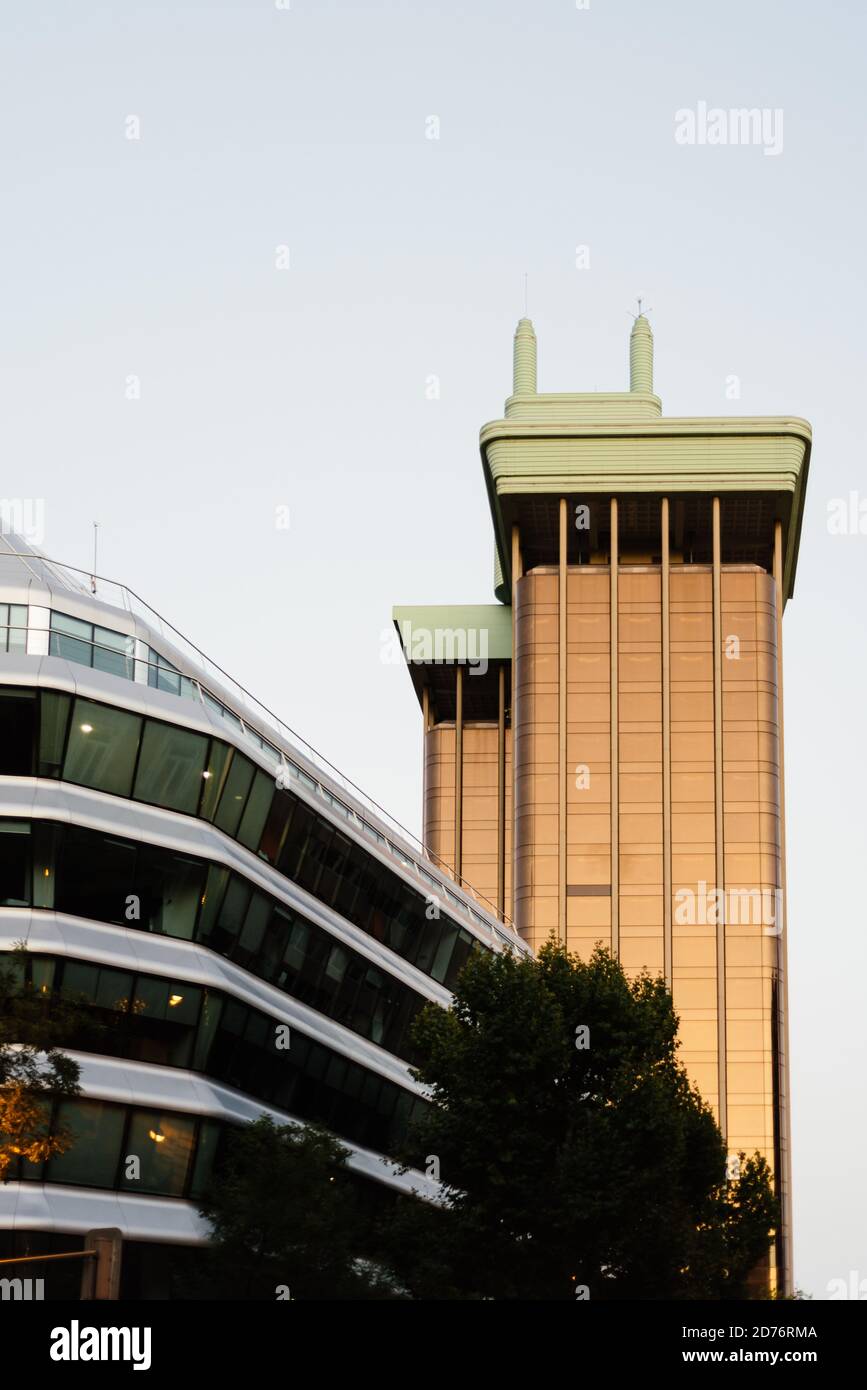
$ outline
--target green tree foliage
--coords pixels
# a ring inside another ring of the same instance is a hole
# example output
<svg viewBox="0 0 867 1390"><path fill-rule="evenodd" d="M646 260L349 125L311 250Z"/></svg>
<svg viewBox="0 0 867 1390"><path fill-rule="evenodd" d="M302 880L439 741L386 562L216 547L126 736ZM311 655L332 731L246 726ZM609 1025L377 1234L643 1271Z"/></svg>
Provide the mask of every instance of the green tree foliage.
<svg viewBox="0 0 867 1390"><path fill-rule="evenodd" d="M433 1103L414 1131L410 1163L438 1168L447 1195L443 1209L405 1199L391 1230L391 1264L415 1297L522 1299L690 1299L747 1297L748 1276L767 1251L778 1214L765 1159L741 1157L741 1177L727 1183L725 1146L713 1116L677 1061L677 1018L663 981L644 976L630 982L613 957L598 949L586 963L550 942L534 960L478 952L462 972L450 1010L427 1006L413 1031L421 1059L416 1075L431 1088Z"/></svg>
<svg viewBox="0 0 867 1390"><path fill-rule="evenodd" d="M74 1136L64 1126L50 1130L51 1102L54 1096L72 1097L80 1093L78 1064L59 1049L69 1042L81 1024L82 1010L75 1002L59 1000L36 989L29 977L27 948L19 942L10 965L0 971L0 1180L7 1183L19 1158L35 1163L70 1148Z"/></svg>
<svg viewBox="0 0 867 1390"><path fill-rule="evenodd" d="M200 1203L200 1212L212 1226L211 1246L200 1264L197 1297L271 1300L288 1297L297 1300L393 1297L398 1292L372 1263L360 1257L365 1245L365 1220L346 1169L347 1152L331 1134L314 1126L278 1126L268 1116L228 1134L228 1146L214 1179Z"/></svg>

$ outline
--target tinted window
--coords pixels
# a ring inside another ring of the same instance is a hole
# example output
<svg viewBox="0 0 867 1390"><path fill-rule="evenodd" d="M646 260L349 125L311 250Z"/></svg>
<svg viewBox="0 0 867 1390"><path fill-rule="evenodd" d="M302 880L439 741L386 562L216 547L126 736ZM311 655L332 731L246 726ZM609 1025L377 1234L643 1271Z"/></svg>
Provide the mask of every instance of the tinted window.
<svg viewBox="0 0 867 1390"><path fill-rule="evenodd" d="M140 848L137 881L137 891L140 897L141 927L152 932L188 939L193 937L197 913L205 881L205 867L204 862L190 856L143 844Z"/></svg>
<svg viewBox="0 0 867 1390"><path fill-rule="evenodd" d="M259 846L259 854L273 866L277 863L294 809L297 804L296 799L284 791L278 791L275 795L268 814Z"/></svg>
<svg viewBox="0 0 867 1390"><path fill-rule="evenodd" d="M135 782L134 797L170 809L190 814L196 813L202 789L208 741L207 737L172 725L148 721L145 725Z"/></svg>
<svg viewBox="0 0 867 1390"><path fill-rule="evenodd" d="M128 1162L124 1167L119 1186L129 1191L158 1193L179 1196L183 1194L193 1150L196 1122L191 1118L156 1110L137 1110L132 1112L126 1144L127 1156L136 1156L140 1161L138 1167L139 1177L127 1177Z"/></svg>
<svg viewBox="0 0 867 1390"><path fill-rule="evenodd" d="M206 766L202 775L204 785L199 815L212 822L223 787L229 752L228 746L215 740L211 740Z"/></svg>
<svg viewBox="0 0 867 1390"><path fill-rule="evenodd" d="M0 740L0 775L29 776L34 770L36 705L34 693L0 687L0 718L2 722L3 734Z"/></svg>
<svg viewBox="0 0 867 1390"><path fill-rule="evenodd" d="M236 750L233 752L228 775L225 781L215 820L216 825L230 836L235 836L254 774L254 765Z"/></svg>
<svg viewBox="0 0 867 1390"><path fill-rule="evenodd" d="M212 931L208 944L215 950L225 954L230 953L241 930L252 893L249 883L237 876L233 875L221 906L217 923Z"/></svg>
<svg viewBox="0 0 867 1390"><path fill-rule="evenodd" d="M40 695L40 735L38 773L41 776L59 777L61 772L65 739L71 704L71 697L65 694L47 690L43 690Z"/></svg>
<svg viewBox="0 0 867 1390"><path fill-rule="evenodd" d="M7 651L26 651L26 641L28 614L28 605L0 604L0 650Z"/></svg>
<svg viewBox="0 0 867 1390"><path fill-rule="evenodd" d="M293 880L297 881L300 868L303 863L309 837L316 823L315 813L299 800L285 839L279 862L279 870Z"/></svg>
<svg viewBox="0 0 867 1390"><path fill-rule="evenodd" d="M134 638L99 626L95 626L93 632L94 643L93 650L93 667L129 680L133 679L133 664Z"/></svg>
<svg viewBox="0 0 867 1390"><path fill-rule="evenodd" d="M30 823L6 820L0 826L0 904L7 906L28 906L30 901Z"/></svg>
<svg viewBox="0 0 867 1390"><path fill-rule="evenodd" d="M197 934L199 939L208 945L230 876L228 869L220 865L210 864L207 869L206 883L201 902Z"/></svg>
<svg viewBox="0 0 867 1390"><path fill-rule="evenodd" d="M248 848L254 850L258 847L271 804L275 794L275 782L273 777L260 769L256 771L254 780L238 830L238 840Z"/></svg>
<svg viewBox="0 0 867 1390"><path fill-rule="evenodd" d="M142 724L142 717L90 701L76 698L64 767L64 779L117 795L129 797Z"/></svg>
<svg viewBox="0 0 867 1390"><path fill-rule="evenodd" d="M49 653L80 664L90 666L92 658L92 624L66 615L51 612L51 632L49 643Z"/></svg>
<svg viewBox="0 0 867 1390"><path fill-rule="evenodd" d="M137 893L136 868L136 848L133 843L71 825L63 835L57 875L56 904L58 911L112 923L137 925L136 904L127 900ZM134 915L128 919L127 911Z"/></svg>
<svg viewBox="0 0 867 1390"><path fill-rule="evenodd" d="M73 1138L72 1146L63 1154L52 1157L46 1164L45 1180L91 1187L115 1187L125 1116L124 1108L107 1106L97 1102L77 1100L61 1102L55 1128L68 1128Z"/></svg>

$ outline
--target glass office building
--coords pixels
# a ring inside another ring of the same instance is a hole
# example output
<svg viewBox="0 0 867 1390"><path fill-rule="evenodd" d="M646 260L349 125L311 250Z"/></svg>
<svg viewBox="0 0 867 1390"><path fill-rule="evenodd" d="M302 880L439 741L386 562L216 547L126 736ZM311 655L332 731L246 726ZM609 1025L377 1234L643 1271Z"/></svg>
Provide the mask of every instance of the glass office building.
<svg viewBox="0 0 867 1390"><path fill-rule="evenodd" d="M50 1122L75 1134L73 1147L38 1166L22 1160L0 1192L0 1240L6 1253L19 1253L24 1239L73 1243L93 1227L116 1226L132 1244L196 1245L206 1237L195 1203L214 1166L226 1128L268 1113L279 1121L322 1122L345 1143L357 1179L394 1191L434 1191L423 1173L402 1173L392 1157L424 1094L412 1076L411 1022L426 1001L448 1004L456 976L473 950L529 949L480 897L461 886L381 811L127 589L84 579L40 556L16 537L0 537L0 957L41 993L82 1001L97 1027L70 1050L82 1069L82 1095L54 1103Z"/></svg>
<svg viewBox="0 0 867 1390"><path fill-rule="evenodd" d="M646 316L638 315L630 339L630 391L539 394L534 327L524 318L515 333L513 390L502 418L482 427L481 458L493 526L496 605L395 608L394 621L424 717L424 842L489 899L534 950L552 933L582 955L601 942L632 972L645 968L667 979L680 1020L681 1058L718 1118L730 1153L762 1151L772 1167L784 1214L769 1273L777 1288L791 1289L791 1220L785 904L782 613L793 591L811 443L810 426L799 418L666 418L653 388L653 342Z"/></svg>

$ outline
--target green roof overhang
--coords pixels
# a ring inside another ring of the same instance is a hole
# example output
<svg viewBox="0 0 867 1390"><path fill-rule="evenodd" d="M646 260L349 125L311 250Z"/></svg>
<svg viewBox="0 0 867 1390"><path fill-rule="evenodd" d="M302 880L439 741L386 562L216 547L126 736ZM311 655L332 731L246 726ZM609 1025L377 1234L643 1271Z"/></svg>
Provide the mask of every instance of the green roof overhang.
<svg viewBox="0 0 867 1390"><path fill-rule="evenodd" d="M463 665L474 679L464 683L468 698L472 695L473 714L478 717L496 716L496 665L512 660L512 608L498 604L462 605L394 606L393 620L403 654L420 703L424 687L428 686L436 700L442 717L453 717L454 667Z"/></svg>
<svg viewBox="0 0 867 1390"><path fill-rule="evenodd" d="M497 595L507 602L511 587L511 524L520 518L523 499L562 496L648 494L673 498L688 495L761 494L769 502L770 514L782 521L784 562L783 593L789 598L793 593L812 438L809 422L796 417L720 418L651 419L634 423L520 423L507 419L486 424L480 432L481 454L503 580Z"/></svg>

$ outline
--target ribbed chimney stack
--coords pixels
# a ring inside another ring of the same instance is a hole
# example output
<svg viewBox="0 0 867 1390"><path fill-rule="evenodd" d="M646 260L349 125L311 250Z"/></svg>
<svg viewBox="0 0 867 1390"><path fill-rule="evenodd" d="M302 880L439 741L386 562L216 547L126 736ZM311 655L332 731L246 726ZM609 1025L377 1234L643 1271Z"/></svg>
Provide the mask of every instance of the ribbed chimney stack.
<svg viewBox="0 0 867 1390"><path fill-rule="evenodd" d="M648 319L641 313L634 321L630 339L630 391L648 394L653 394L653 338Z"/></svg>
<svg viewBox="0 0 867 1390"><path fill-rule="evenodd" d="M537 395L537 340L531 320L525 317L519 320L514 337L513 366L513 396Z"/></svg>

